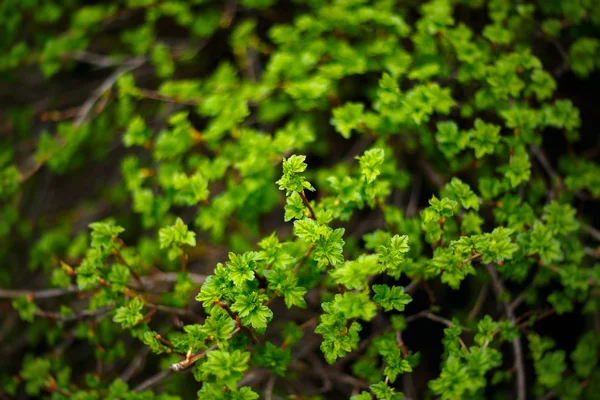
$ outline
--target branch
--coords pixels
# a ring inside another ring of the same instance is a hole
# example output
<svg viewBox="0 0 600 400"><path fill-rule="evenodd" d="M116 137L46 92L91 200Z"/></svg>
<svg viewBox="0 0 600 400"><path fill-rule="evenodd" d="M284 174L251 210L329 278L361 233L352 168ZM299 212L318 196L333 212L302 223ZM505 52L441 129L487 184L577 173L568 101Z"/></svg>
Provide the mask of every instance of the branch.
<svg viewBox="0 0 600 400"><path fill-rule="evenodd" d="M158 384L165 379L172 373L172 369L167 369L160 372L149 378L133 389L134 392L139 392L144 390L149 389Z"/></svg>
<svg viewBox="0 0 600 400"><path fill-rule="evenodd" d="M489 285L485 284L481 289L477 299L472 309L468 315L468 320L473 320L479 313L487 296L487 294L489 289Z"/></svg>
<svg viewBox="0 0 600 400"><path fill-rule="evenodd" d="M267 382L264 392L264 399L267 400L271 400L272 398L272 394L274 387L276 379L276 377L275 376L271 376Z"/></svg>
<svg viewBox="0 0 600 400"><path fill-rule="evenodd" d="M411 281L410 284L405 287L405 293L410 294L416 291L421 283L421 278L416 278Z"/></svg>
<svg viewBox="0 0 600 400"><path fill-rule="evenodd" d="M179 274L177 273L161 273L153 275L140 277L143 283L148 286L152 286L159 282L171 283L175 283L177 281ZM206 276L189 272L187 274L193 283L200 285L204 283L206 279Z"/></svg>
<svg viewBox="0 0 600 400"><path fill-rule="evenodd" d="M85 310L77 314L74 314L70 316L64 316L58 313L39 310L35 311L35 315L38 316L51 319L56 321L65 323L82 319L89 318L106 315L115 307L113 306L108 306L100 308L93 310Z"/></svg>
<svg viewBox="0 0 600 400"><path fill-rule="evenodd" d="M144 63L144 59L138 58L134 58L123 65L102 82L102 84L93 92L91 97L83 104L76 118L73 123L73 126L77 128L83 124L94 105L106 91L110 89L122 75L130 71L139 67Z"/></svg>
<svg viewBox="0 0 600 400"><path fill-rule="evenodd" d="M205 350L190 357L188 357L184 360L180 362L171 365L170 369L176 372L182 371L199 360L205 357L208 352L214 350L218 347L218 344L215 344ZM229 340L234 336L241 331L241 327L237 327L232 333L228 339Z"/></svg>
<svg viewBox="0 0 600 400"><path fill-rule="evenodd" d="M453 322L447 319L434 314L429 311L431 310L425 310L410 316L406 318L406 321L409 322L422 318L429 319L433 321L438 322L449 327L456 326ZM465 327L459 325L462 330L470 332L471 331L469 328Z"/></svg>
<svg viewBox="0 0 600 400"><path fill-rule="evenodd" d="M0 298L11 298L28 297L34 299L50 298L59 297L70 294L79 292L81 290L76 286L71 286L67 288L61 288L38 290L16 289L4 289L0 288Z"/></svg>
<svg viewBox="0 0 600 400"><path fill-rule="evenodd" d="M311 245L307 250L300 261L298 262L294 268L294 274L296 274L296 276L299 269L304 263L307 260L314 248L314 245Z"/></svg>
<svg viewBox="0 0 600 400"><path fill-rule="evenodd" d="M315 220L317 219L315 213L308 200L306 196L304 191L299 192L299 193L306 206L307 206L310 212L311 216L311 218Z"/></svg>
<svg viewBox="0 0 600 400"><path fill-rule="evenodd" d="M526 400L526 378L522 350L522 346L519 338L515 338L512 342L514 359L514 367L517 376L516 385L517 396L518 400ZM486 267L492 279L493 286L497 299L500 300L502 294L506 291L502 281L492 264L488 264ZM513 325L515 325L515 318L513 310L507 300L502 300L505 310L507 316Z"/></svg>
<svg viewBox="0 0 600 400"><path fill-rule="evenodd" d="M589 225L584 223L584 224L581 225L583 230L595 239L595 240L600 241L600 230L597 229L592 226Z"/></svg>

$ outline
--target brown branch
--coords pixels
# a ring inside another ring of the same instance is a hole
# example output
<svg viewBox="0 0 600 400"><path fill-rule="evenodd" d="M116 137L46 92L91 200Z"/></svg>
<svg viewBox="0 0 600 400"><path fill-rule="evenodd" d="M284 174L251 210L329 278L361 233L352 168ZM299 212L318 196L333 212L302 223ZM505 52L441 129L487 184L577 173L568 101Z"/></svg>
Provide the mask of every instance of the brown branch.
<svg viewBox="0 0 600 400"><path fill-rule="evenodd" d="M189 258L187 253L186 252L186 245L184 242L181 247L183 253L182 254L181 267L181 271L185 273L187 268Z"/></svg>
<svg viewBox="0 0 600 400"><path fill-rule="evenodd" d="M154 337L162 343L162 344L171 349L175 348L174 347L173 343L164 338L159 334L156 334Z"/></svg>

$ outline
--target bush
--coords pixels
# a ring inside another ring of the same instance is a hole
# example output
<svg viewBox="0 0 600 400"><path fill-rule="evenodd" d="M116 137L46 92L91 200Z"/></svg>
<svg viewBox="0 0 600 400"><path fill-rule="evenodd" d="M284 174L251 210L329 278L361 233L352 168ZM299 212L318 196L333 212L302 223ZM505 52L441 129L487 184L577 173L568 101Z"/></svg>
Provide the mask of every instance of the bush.
<svg viewBox="0 0 600 400"><path fill-rule="evenodd" d="M594 203L600 196L597 123L600 13L595 1L434 0L430 1L302 0L289 1L131 0L105 2L9 0L1 4L0 68L4 91L0 145L0 303L3 311L0 335L2 398L101 399L354 399L439 398L443 399L528 398L593 399L600 388L599 350L600 280L598 214Z"/></svg>

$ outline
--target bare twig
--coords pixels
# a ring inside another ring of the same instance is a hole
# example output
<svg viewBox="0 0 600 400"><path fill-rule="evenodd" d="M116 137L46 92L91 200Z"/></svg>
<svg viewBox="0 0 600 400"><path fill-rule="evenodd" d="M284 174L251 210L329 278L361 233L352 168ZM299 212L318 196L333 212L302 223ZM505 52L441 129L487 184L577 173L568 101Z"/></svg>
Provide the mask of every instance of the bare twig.
<svg viewBox="0 0 600 400"><path fill-rule="evenodd" d="M314 245L311 245L307 250L301 259L296 265L294 268L294 272L296 275L299 269L304 263L307 260L314 248Z"/></svg>
<svg viewBox="0 0 600 400"><path fill-rule="evenodd" d="M478 296L476 301L472 309L468 315L468 319L473 320L479 313L487 296L487 294L489 290L489 285L485 284L481 289Z"/></svg>
<svg viewBox="0 0 600 400"><path fill-rule="evenodd" d="M135 58L130 60L119 68L103 81L101 85L93 92L91 97L83 104L78 114L73 123L73 127L79 127L84 123L93 107L96 102L101 98L103 94L113 86L120 77L128 72L141 66L144 62L144 58Z"/></svg>
<svg viewBox="0 0 600 400"><path fill-rule="evenodd" d="M143 276L141 279L144 284L151 287L152 286L159 282L169 283L173 283L177 281L179 274L177 273L160 273L155 275L147 276ZM187 272L188 277L192 280L193 283L200 285L204 283L206 279L206 276L189 272Z"/></svg>
<svg viewBox="0 0 600 400"><path fill-rule="evenodd" d="M148 346L144 346L137 354L136 356L121 375L121 379L125 382L129 381L140 369L144 365L146 358L149 353L150 349Z"/></svg>
<svg viewBox="0 0 600 400"><path fill-rule="evenodd" d="M194 99L196 100L185 99L164 95L158 92L146 89L138 88L137 91L141 97L148 99L169 103L191 106L201 104L202 99Z"/></svg>
<svg viewBox="0 0 600 400"><path fill-rule="evenodd" d="M429 311L431 310L425 310L410 316L406 318L406 322L411 322L418 319L423 318L429 319L433 321L438 322L449 327L456 326L453 322L447 319L434 314ZM470 331L470 329L465 327L460 326L462 330L466 331Z"/></svg>
<svg viewBox="0 0 600 400"><path fill-rule="evenodd" d="M535 145L530 145L530 148L535 157L537 158L540 164L546 172L549 177L553 180L558 181L560 186L563 186L559 175L555 172L550 163L548 159L542 149Z"/></svg>
<svg viewBox="0 0 600 400"><path fill-rule="evenodd" d="M404 293L410 294L416 291L418 287L421 283L421 278L416 278L411 281L409 285L405 287L404 291L406 292Z"/></svg>
<svg viewBox="0 0 600 400"><path fill-rule="evenodd" d="M173 371L169 368L158 373L147 379L133 389L134 392L138 392L146 390L151 388L158 384L168 377Z"/></svg>
<svg viewBox="0 0 600 400"><path fill-rule="evenodd" d="M4 289L0 288L0 298L13 298L26 297L34 299L38 299L59 297L70 294L80 292L79 288L76 286L71 286L67 288L61 288L38 290L16 289Z"/></svg>
<svg viewBox="0 0 600 400"><path fill-rule="evenodd" d="M411 189L409 201L406 210L406 218L410 218L417 214L417 209L421 191L422 181L422 176L419 172L415 177Z"/></svg>
<svg viewBox="0 0 600 400"><path fill-rule="evenodd" d="M123 62L119 60L114 57L93 53L85 51L79 51L71 54L67 54L67 56L75 60L95 66L99 68L106 68L115 66Z"/></svg>
<svg viewBox="0 0 600 400"><path fill-rule="evenodd" d="M89 318L107 315L115 306L107 306L92 310L84 310L79 313L68 316L64 316L58 313L51 312L40 310L36 311L35 315L38 316L55 320L58 322L69 322L78 320L86 318Z"/></svg>
<svg viewBox="0 0 600 400"><path fill-rule="evenodd" d="M268 380L266 385L265 386L264 395L264 399L267 400L271 400L272 398L272 394L274 387L276 379L276 377L275 376L271 376Z"/></svg>
<svg viewBox="0 0 600 400"><path fill-rule="evenodd" d="M433 167L433 166L423 159L420 160L420 165L425 174L433 185L439 190L444 186L445 182L444 177L439 174Z"/></svg>
<svg viewBox="0 0 600 400"><path fill-rule="evenodd" d="M599 230L592 226L584 223L584 224L581 225L582 229L596 240L599 241L600 241L600 230Z"/></svg>
<svg viewBox="0 0 600 400"><path fill-rule="evenodd" d="M517 398L520 400L526 400L526 380L523 356L522 351L522 346L519 338L515 338L512 342L514 359L514 368L517 377L516 384ZM498 275L493 265L489 264L486 267L492 279L493 288L497 298L499 301L505 291L504 285L501 279ZM513 310L508 301L509 300L502 300L507 316L513 325L515 325L515 318Z"/></svg>

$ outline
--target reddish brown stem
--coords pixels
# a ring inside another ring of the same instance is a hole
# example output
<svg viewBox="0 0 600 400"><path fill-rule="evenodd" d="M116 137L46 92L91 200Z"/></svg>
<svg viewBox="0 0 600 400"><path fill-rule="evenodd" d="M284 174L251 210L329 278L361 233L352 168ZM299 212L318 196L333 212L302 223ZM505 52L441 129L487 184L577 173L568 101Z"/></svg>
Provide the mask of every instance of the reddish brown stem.
<svg viewBox="0 0 600 400"><path fill-rule="evenodd" d="M182 257L181 264L181 268L182 272L186 272L188 262L189 258L187 253L186 252L186 244L182 244L181 248L183 252Z"/></svg>
<svg viewBox="0 0 600 400"><path fill-rule="evenodd" d="M299 192L299 193L305 205L306 205L310 212L311 216L312 219L317 220L316 215L306 196L304 191Z"/></svg>

